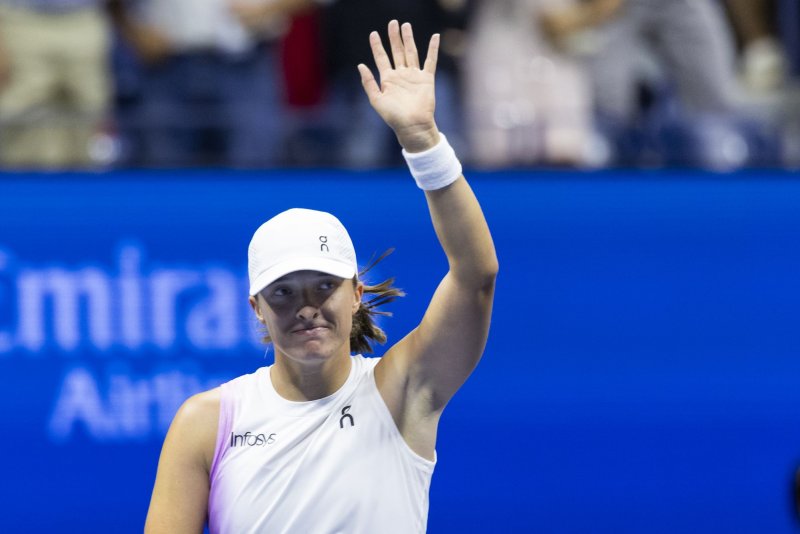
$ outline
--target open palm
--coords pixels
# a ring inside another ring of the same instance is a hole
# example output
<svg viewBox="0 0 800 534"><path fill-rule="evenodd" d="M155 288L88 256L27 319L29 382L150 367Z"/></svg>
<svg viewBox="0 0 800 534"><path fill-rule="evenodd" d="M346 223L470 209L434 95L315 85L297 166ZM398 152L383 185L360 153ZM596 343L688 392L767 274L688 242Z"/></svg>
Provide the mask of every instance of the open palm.
<svg viewBox="0 0 800 534"><path fill-rule="evenodd" d="M435 129L434 116L435 103L434 82L439 46L439 38L438 33L431 38L424 66L420 68L418 52L414 40L411 25L407 23L400 26L396 20L389 23L388 32L392 55L391 62L376 31L370 34L370 43L380 80L380 86L369 68L362 64L358 66L364 88L372 106L401 139L411 137Z"/></svg>

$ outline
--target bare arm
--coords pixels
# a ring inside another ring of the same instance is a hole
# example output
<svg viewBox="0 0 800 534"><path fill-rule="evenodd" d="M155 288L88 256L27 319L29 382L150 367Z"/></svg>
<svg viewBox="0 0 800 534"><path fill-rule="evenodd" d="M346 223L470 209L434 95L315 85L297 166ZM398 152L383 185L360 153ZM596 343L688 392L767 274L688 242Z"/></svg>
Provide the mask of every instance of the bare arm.
<svg viewBox="0 0 800 534"><path fill-rule="evenodd" d="M158 470L145 526L145 534L190 534L202 533L207 516L210 465L214 455L219 414L219 390L215 389L192 397L186 401L175 416L165 440L159 461Z"/></svg>
<svg viewBox="0 0 800 534"><path fill-rule="evenodd" d="M127 4L129 0L108 0L107 7L110 17L120 35L133 47L140 59L147 63L157 63L163 60L173 52L173 46L168 37L158 29L140 22L131 16Z"/></svg>
<svg viewBox="0 0 800 534"><path fill-rule="evenodd" d="M624 6L625 0L590 0L555 9L550 9L541 14L539 22L544 32L553 43L557 45L574 33L603 24L616 15Z"/></svg>
<svg viewBox="0 0 800 534"><path fill-rule="evenodd" d="M725 0L724 4L727 9L731 23L745 46L760 39L772 37L774 33L769 15L770 12L767 0Z"/></svg>
<svg viewBox="0 0 800 534"><path fill-rule="evenodd" d="M276 18L285 17L290 17L316 6L320 0L280 0L264 1L255 3L241 0L229 0L230 9L243 25L252 31L257 32L272 23Z"/></svg>
<svg viewBox="0 0 800 534"><path fill-rule="evenodd" d="M402 433L414 450L426 456L432 455L438 418L445 405L471 373L483 353L488 333L498 263L488 226L472 191L463 176L440 190L425 192L435 230L448 260L449 270L439 285L419 326L388 351L376 370L378 386ZM369 37L381 81L380 87L366 65L359 65L363 85L372 105L394 131L401 145L409 152L422 152L436 145L440 138L433 117L435 104L433 87L440 36L434 35L430 43L426 60L421 69L410 25L404 24L401 30L395 20L388 25L394 68L376 32Z"/></svg>
<svg viewBox="0 0 800 534"><path fill-rule="evenodd" d="M10 55L4 42L0 34L0 93L4 90L10 81L12 68Z"/></svg>

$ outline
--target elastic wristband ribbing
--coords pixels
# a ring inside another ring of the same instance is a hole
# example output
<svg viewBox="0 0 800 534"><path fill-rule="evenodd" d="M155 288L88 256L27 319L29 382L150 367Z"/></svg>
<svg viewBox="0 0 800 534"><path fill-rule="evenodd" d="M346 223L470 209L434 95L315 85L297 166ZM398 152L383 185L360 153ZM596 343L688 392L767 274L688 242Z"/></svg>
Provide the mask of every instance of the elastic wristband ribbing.
<svg viewBox="0 0 800 534"><path fill-rule="evenodd" d="M440 140L435 146L425 151L417 153L410 153L403 149L402 153L408 165L409 169L419 188L427 191L441 189L457 180L462 175L462 166L455 153L444 134L439 133Z"/></svg>

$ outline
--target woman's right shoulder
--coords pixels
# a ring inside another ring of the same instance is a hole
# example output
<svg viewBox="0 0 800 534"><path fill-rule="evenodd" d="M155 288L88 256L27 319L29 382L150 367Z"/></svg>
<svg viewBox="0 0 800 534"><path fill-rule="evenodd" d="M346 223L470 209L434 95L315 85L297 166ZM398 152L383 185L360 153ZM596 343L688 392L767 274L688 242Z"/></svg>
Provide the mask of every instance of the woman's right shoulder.
<svg viewBox="0 0 800 534"><path fill-rule="evenodd" d="M215 449L220 410L220 404L221 392L219 387L193 395L185 401L178 410L170 427L169 432L178 449L194 457L201 458L205 468L209 468Z"/></svg>
<svg viewBox="0 0 800 534"><path fill-rule="evenodd" d="M187 399L180 408L176 417L180 416L186 419L186 423L199 424L213 420L213 424L216 425L218 420L220 408L221 390L220 386L209 390L195 394Z"/></svg>
<svg viewBox="0 0 800 534"><path fill-rule="evenodd" d="M173 424L178 424L183 427L187 427L195 432L200 432L210 429L216 430L219 418L221 399L221 387L216 388L196 394L188 398L181 406L176 414Z"/></svg>

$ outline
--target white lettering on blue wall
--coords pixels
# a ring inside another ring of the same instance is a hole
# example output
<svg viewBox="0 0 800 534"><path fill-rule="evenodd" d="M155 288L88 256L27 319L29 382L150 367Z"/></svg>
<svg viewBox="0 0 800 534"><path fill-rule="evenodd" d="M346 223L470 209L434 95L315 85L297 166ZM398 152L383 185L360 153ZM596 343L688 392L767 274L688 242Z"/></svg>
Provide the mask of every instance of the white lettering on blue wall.
<svg viewBox="0 0 800 534"><path fill-rule="evenodd" d="M123 443L162 439L179 406L190 396L232 378L223 371L210 372L205 368L218 358L253 357L253 368L265 364L259 326L248 304L248 283L243 269L234 269L220 262L165 262L148 256L145 246L128 240L110 251L109 259L70 264L57 260L33 262L0 245L0 353L11 366L14 358L42 358L44 366L59 366L60 382L51 391L38 393L52 397L52 407L41 423L50 441L65 443L79 437L100 443Z"/></svg>
<svg viewBox="0 0 800 534"><path fill-rule="evenodd" d="M52 263L31 265L15 257L11 251L0 249L0 353L21 353L31 355L59 354L68 355L87 350L97 353L125 351L136 353L144 350L165 353L187 348L197 352L228 350L240 347L258 346L260 335L247 302L247 282L240 272L220 264L184 264L177 266L148 261L143 246L133 243L126 243L119 247L110 265L88 264L74 266Z"/></svg>
<svg viewBox="0 0 800 534"><path fill-rule="evenodd" d="M214 387L231 377L206 377L196 372L180 369L162 370L146 376L138 376L123 365L117 363L100 375L87 366L76 366L67 370L61 383L47 427L48 436L55 442L66 442L79 433L97 442L142 441L153 438L160 439L164 436L177 409L189 396Z"/></svg>

